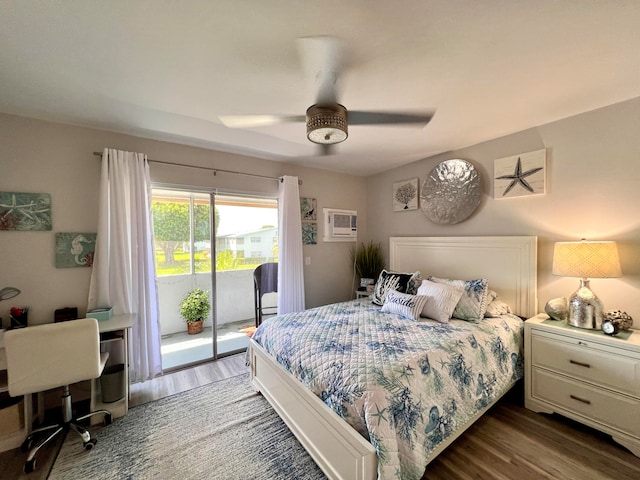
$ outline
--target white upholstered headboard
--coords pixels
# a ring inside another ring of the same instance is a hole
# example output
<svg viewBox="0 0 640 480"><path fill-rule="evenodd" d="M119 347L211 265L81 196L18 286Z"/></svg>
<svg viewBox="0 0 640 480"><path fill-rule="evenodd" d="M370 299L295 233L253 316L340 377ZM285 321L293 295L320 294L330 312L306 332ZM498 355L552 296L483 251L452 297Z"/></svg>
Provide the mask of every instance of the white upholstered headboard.
<svg viewBox="0 0 640 480"><path fill-rule="evenodd" d="M528 318L538 313L537 298L537 236L500 236L478 237L390 237L390 268L395 271L412 272L419 270L424 278L430 275L447 278L469 280L479 278L488 278L489 289L495 290L501 299L513 308L516 314Z"/></svg>

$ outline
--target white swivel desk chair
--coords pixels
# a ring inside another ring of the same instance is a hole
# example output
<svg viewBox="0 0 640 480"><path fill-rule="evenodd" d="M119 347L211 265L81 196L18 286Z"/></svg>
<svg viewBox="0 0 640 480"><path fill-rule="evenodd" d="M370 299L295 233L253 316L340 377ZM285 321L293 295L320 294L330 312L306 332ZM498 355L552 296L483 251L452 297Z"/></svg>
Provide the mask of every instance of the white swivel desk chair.
<svg viewBox="0 0 640 480"><path fill-rule="evenodd" d="M7 360L8 389L11 396L27 395L62 386L62 423L36 429L28 435L21 447L23 451L30 450L24 465L24 472L34 471L36 462L35 456L40 448L59 434L72 429L82 437L84 447L89 450L97 443L89 431L76 423L97 414L104 414L104 424L111 424L111 413L105 410L96 411L76 418L72 417L72 405L69 384L97 378L101 375L109 353L100 353L99 327L96 319L87 318L78 320L34 326L6 331L4 337ZM34 437L41 433L46 433L41 441L34 445Z"/></svg>

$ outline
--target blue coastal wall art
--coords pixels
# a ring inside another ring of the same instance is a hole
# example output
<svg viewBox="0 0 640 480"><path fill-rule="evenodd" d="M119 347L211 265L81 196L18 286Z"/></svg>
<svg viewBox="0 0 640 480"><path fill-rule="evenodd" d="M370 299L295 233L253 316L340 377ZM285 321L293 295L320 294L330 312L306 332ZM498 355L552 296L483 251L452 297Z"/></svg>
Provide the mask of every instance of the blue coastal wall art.
<svg viewBox="0 0 640 480"><path fill-rule="evenodd" d="M27 231L48 230L52 230L51 209L51 194L40 193L0 192L0 230Z"/></svg>
<svg viewBox="0 0 640 480"><path fill-rule="evenodd" d="M91 267L93 263L97 233L56 233L56 268L62 268L85 267Z"/></svg>

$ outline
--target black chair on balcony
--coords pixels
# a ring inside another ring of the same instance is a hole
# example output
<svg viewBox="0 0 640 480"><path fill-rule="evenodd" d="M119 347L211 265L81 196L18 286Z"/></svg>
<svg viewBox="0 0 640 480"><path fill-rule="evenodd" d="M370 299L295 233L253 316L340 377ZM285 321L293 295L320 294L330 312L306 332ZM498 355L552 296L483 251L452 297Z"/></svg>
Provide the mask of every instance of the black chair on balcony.
<svg viewBox="0 0 640 480"><path fill-rule="evenodd" d="M277 306L263 306L262 298L265 294L277 292L278 288L278 263L272 263L260 264L254 271L253 277L254 279L254 301L256 328L260 325L265 314L269 315L277 313Z"/></svg>

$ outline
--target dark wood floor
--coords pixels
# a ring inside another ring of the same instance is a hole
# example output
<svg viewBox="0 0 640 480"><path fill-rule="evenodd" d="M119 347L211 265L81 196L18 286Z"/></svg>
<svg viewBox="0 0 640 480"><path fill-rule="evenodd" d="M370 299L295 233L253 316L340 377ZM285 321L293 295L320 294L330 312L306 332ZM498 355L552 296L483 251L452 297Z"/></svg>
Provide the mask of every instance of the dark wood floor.
<svg viewBox="0 0 640 480"><path fill-rule="evenodd" d="M522 391L514 389L511 395L504 398L427 467L423 480L535 480L539 479L586 480L640 480L640 459L611 440L608 436L558 416L537 414L522 407ZM132 406L186 390L193 387L246 372L242 354L167 375L149 382L132 386L131 399ZM39 453L37 471L27 475L22 473L22 465L26 455L18 449L0 454L0 479L14 479L45 480L61 445L60 441Z"/></svg>
<svg viewBox="0 0 640 480"><path fill-rule="evenodd" d="M537 414L522 407L522 394L503 399L427 467L423 480L479 479L494 480L516 479L521 480L547 479L586 480L640 480L640 459L613 441L609 436L557 415Z"/></svg>

